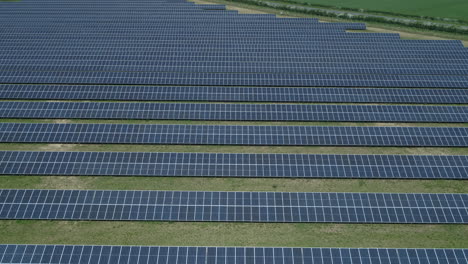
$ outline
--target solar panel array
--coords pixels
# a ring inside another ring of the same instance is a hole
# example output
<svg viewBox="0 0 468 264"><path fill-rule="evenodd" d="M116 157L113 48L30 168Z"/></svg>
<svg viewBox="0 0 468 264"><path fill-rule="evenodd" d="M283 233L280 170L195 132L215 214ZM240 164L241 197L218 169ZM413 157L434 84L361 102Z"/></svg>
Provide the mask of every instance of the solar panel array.
<svg viewBox="0 0 468 264"><path fill-rule="evenodd" d="M311 18L281 18L265 14L239 14L220 5L199 5L181 0L115 0L89 1L24 0L20 2L0 2L0 99L59 100L273 102L468 104L468 53L459 40L402 40L397 33L349 33L345 31L366 29L363 23L323 23ZM34 190L0 189L0 219L256 222L296 222L468 224L468 194L240 192L171 191ZM53 175L243 177L422 179L466 179L468 174L468 156L248 154L192 153L69 152L0 151L0 175ZM92 124L42 124L0 123L0 142L37 143L254 145L279 146L383 146L468 147L468 127L354 127ZM468 122L468 109L464 106L342 105L169 103L38 102L0 101L0 118L115 119L273 121L404 122L443 122L464 123ZM468 251L460 249L361 249L339 248L256 248L23 245L0 245L0 263L316 263L468 263Z"/></svg>
<svg viewBox="0 0 468 264"><path fill-rule="evenodd" d="M468 104L468 90L460 89L403 89L381 88L280 88L254 87L214 87L192 86L121 86L91 85L87 86L73 85L0 85L0 99L17 99L40 100L48 99L61 100L103 100L126 101L180 101L257 102L301 102L306 103L310 102L345 103L395 103Z"/></svg>
<svg viewBox="0 0 468 264"><path fill-rule="evenodd" d="M19 3L3 3L4 8L0 11L1 35L0 52L0 84L30 87L40 84L55 85L61 89L47 96L73 99L75 95L70 94L64 95L60 84L83 92L95 85L122 85L123 89L129 85L146 85L149 93L155 93L165 85L193 86L198 89L208 88L221 91L226 101L245 100L261 100L245 95L239 99L225 91L236 87L227 88L218 86L249 86L244 89L256 89L263 86L284 88L299 87L330 87L329 92L333 94L341 87L432 88L449 89L446 99L435 97L417 97L416 102L427 103L460 103L467 99L453 94L462 92L454 89L468 88L468 53L460 41L446 40L402 40L397 33L347 33L348 29L361 30L367 28L361 23L321 23L311 18L280 18L266 14L239 14L235 11L226 10L223 5L198 5L182 1L138 1L130 3L125 1L79 2L66 1L58 4L53 0L43 0L39 2L26 0ZM335 95L326 100L320 95L303 99L309 101L353 101L374 102L372 97L361 99ZM280 98L270 88L262 91L264 101L296 101L286 98L295 95L293 88ZM385 91L377 89L377 93L386 93L397 102L413 102L399 95L400 89ZM21 94L5 91L7 97L38 99L44 96L39 93ZM174 89L173 94L180 100L193 100L197 95L187 95ZM205 100L212 100L220 92L212 91ZM134 96L128 100L143 100L147 97ZM360 93L359 89L350 89L350 93Z"/></svg>
<svg viewBox="0 0 468 264"><path fill-rule="evenodd" d="M58 264L87 263L100 264L119 263L145 264L150 263L164 264L168 263L175 264L229 264L246 263L267 264L271 263L280 264L301 264L312 263L323 264L332 263L336 264L367 263L455 263L459 264L468 262L468 250L464 249L408 249L366 248L286 248L220 247L160 247L138 246L104 246L82 245L22 245L11 244L7 245L0 245L0 263L54 263Z"/></svg>
<svg viewBox="0 0 468 264"><path fill-rule="evenodd" d="M61 71L53 72L52 71L8 71L0 72L0 80L5 83L11 83L32 84L36 83L53 84L118 84L149 85L153 84L164 85L210 85L214 86L223 85L254 86L276 86L279 84L283 86L324 86L367 87L371 86L388 87L424 87L437 88L441 87L454 88L465 88L468 84L468 76L452 75L362 75L336 74L300 74L294 75L290 74L252 73L198 73L176 72L104 72L98 71L94 72L78 71L67 72ZM252 51L253 54L259 51Z"/></svg>
<svg viewBox="0 0 468 264"><path fill-rule="evenodd" d="M79 119L149 119L158 120L162 119L177 120L209 120L272 121L345 121L368 122L376 121L395 122L448 122L463 123L468 122L468 107L446 106L412 106L390 105L301 105L293 104L289 105L269 104L204 104L182 103L107 103L77 102L0 102L0 118L56 118Z"/></svg>
<svg viewBox="0 0 468 264"><path fill-rule="evenodd" d="M282 177L305 178L356 178L401 179L468 179L468 156L426 156L404 155L321 155L299 154L233 154L211 153L153 153L119 152L40 152L0 151L0 174L5 175L73 175L116 176L169 176L176 177L180 176L205 177Z"/></svg>
<svg viewBox="0 0 468 264"><path fill-rule="evenodd" d="M436 71L432 69L420 68L416 68L416 66L409 66L406 68L384 67L377 65L361 66L356 64L352 64L345 67L340 66L339 63L333 64L326 66L322 64L306 64L299 66L289 66L289 63L273 65L270 63L253 63L249 62L243 63L234 62L228 63L218 63L210 65L204 62L198 63L188 63L182 62L170 63L166 62L160 63L141 63L144 65L134 65L135 61L126 63L118 62L96 63L85 61L74 61L66 63L56 62L46 66L43 60L36 62L42 66L30 65L34 62L29 61L24 65L21 66L0 65L0 70L10 71L15 70L22 71L27 70L50 71L62 71L66 70L87 71L105 70L110 71L127 71L131 70L146 71L158 71L165 72L180 71L198 73L198 72L207 71L215 73L234 72L240 73L247 72L251 72L258 68L262 69L263 73L275 73L322 74L364 74L368 73L385 74L397 73L420 74L433 74L446 73L463 74L463 70L453 69L440 69ZM221 48L234 48L229 46L224 46Z"/></svg>
<svg viewBox="0 0 468 264"><path fill-rule="evenodd" d="M242 222L325 222L348 223L431 223L435 224L452 223L468 224L468 194L401 194L379 193L297 193L275 192L215 192L193 191L104 191L82 190L25 190L3 189L0 193L0 219L37 219L70 220L181 221Z"/></svg>
<svg viewBox="0 0 468 264"><path fill-rule="evenodd" d="M260 145L309 146L313 145L332 146L405 146L414 147L418 146L437 147L468 147L468 127L385 127L295 126L255 126L223 125L154 125L132 124L77 124L23 123L0 123L0 142L19 143L88 143L111 144L174 144L209 145Z"/></svg>

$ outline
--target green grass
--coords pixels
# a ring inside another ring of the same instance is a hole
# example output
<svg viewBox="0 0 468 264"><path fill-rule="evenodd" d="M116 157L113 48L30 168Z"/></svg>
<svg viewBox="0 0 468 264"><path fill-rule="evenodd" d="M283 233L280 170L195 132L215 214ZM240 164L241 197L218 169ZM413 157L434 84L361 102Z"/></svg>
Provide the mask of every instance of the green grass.
<svg viewBox="0 0 468 264"><path fill-rule="evenodd" d="M124 222L30 221L22 220L20 221L0 221L0 243L65 244L163 245L208 246L277 246L292 247L375 247L398 248L406 247L439 248L468 248L468 225L393 225L371 224L340 224L256 223L190 223L144 222Z"/></svg>
<svg viewBox="0 0 468 264"><path fill-rule="evenodd" d="M81 151L140 152L192 152L215 153L280 153L303 154L371 154L418 155L468 155L468 148L432 148L416 147L412 148L392 147L332 147L310 146L237 146L197 145L139 145L111 144L107 145L95 144L45 144L43 143L31 144L5 143L0 145L0 151Z"/></svg>
<svg viewBox="0 0 468 264"><path fill-rule="evenodd" d="M305 3L339 7L353 8L374 11L390 12L408 15L423 16L446 18L451 18L463 20L468 20L468 1L464 0L413 0L409 1L401 0L381 0L379 1L365 0L295 0L293 1L300 3Z"/></svg>
<svg viewBox="0 0 468 264"><path fill-rule="evenodd" d="M140 190L179 190L196 191L200 190L207 191L274 191L297 192L375 192L398 193L468 193L468 185L465 181L447 180L392 180L370 179L304 179L278 178L274 179L268 178L228 178L174 177L118 177L96 176L16 176L0 176L0 188L7 189L13 188L34 189L73 189Z"/></svg>

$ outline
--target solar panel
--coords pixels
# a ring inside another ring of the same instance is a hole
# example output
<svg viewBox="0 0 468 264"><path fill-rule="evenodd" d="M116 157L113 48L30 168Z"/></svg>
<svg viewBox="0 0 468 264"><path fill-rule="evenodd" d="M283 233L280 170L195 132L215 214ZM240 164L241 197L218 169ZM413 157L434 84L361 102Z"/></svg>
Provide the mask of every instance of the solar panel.
<svg viewBox="0 0 468 264"><path fill-rule="evenodd" d="M0 154L0 175L65 175L100 176L148 176L193 177L226 177L321 178L368 178L391 179L468 179L468 156L419 156L397 155L321 155L299 154L239 154L217 153L149 153L127 152L30 152L4 151Z"/></svg>
<svg viewBox="0 0 468 264"><path fill-rule="evenodd" d="M353 74L392 74L396 75L407 74L432 74L461 75L468 74L468 67L460 65L440 66L434 65L430 67L426 64L388 64L384 65L373 63L352 63L348 64L336 63L302 63L298 64L287 62L280 62L273 64L266 62L243 62L225 61L220 57L219 62L209 61L194 61L186 62L174 60L172 61L138 61L133 60L123 61L108 60L104 61L91 59L85 60L64 60L58 59L50 60L34 59L26 60L16 59L4 60L0 67L0 71L125 71L148 72L204 72L221 73L225 72L250 73L278 73L301 74L314 74L327 73L340 74L344 73Z"/></svg>
<svg viewBox="0 0 468 264"><path fill-rule="evenodd" d="M335 29L344 33L346 29L362 30L366 29L365 25L360 23L314 23L314 20L288 19L278 19L273 16L252 16L240 18L238 14L231 12L203 12L198 11L178 13L184 17L178 17L174 14L165 10L161 10L162 13L157 14L152 11L150 12L157 19L149 19L143 16L136 15L116 14L120 19L107 28L114 28L123 22L129 22L128 27L138 23L144 26L153 25L162 25L167 24L168 28L179 26L184 23L188 23L193 22L197 23L220 22L232 22L231 25L240 24L244 24L258 22L260 27L280 27L289 26L295 28L304 28L315 29L319 28L326 29ZM44 17L47 11L40 11L41 17L32 18L27 17L14 23L16 17L25 15L24 13L20 14L3 14L1 21L5 21L7 28L17 27L26 24L31 24L31 19L44 25L41 29L63 29L67 28L72 29L78 26L82 25L86 26L103 24L101 22L113 22L114 17L104 17L97 21L92 20L98 14L104 15L104 11L98 11L97 13L82 15L67 14L63 16L51 15L53 17ZM396 33L376 33L367 35L372 36L378 36L383 34L385 36L396 36ZM57 24L51 23L53 20L63 18L63 23ZM216 24L209 28L215 28L221 24ZM33 24L31 30L38 25ZM155 28L156 32L159 29ZM194 25L188 25L189 27Z"/></svg>
<svg viewBox="0 0 468 264"><path fill-rule="evenodd" d="M429 249L383 248L290 248L234 247L182 247L174 246L170 247L158 246L117 246L81 245L25 245L5 244L0 246L0 263L54 263L58 264L81 263L106 264L111 263L121 263L144 264L148 263L195 264L202 264L207 263L212 264L251 263L262 264L273 263L277 264L324 263L344 264L367 263L460 263L468 263L468 249Z"/></svg>
<svg viewBox="0 0 468 264"><path fill-rule="evenodd" d="M0 219L94 220L135 221L182 221L237 222L326 222L349 223L418 223L425 224L468 223L468 194L366 193L300 193L278 192L215 192L193 191L131 191L89 190L30 190L0 189Z"/></svg>
<svg viewBox="0 0 468 264"><path fill-rule="evenodd" d="M239 31L239 26L243 25L247 26L253 23L258 23L259 28L272 29L285 29L289 27L293 30L311 30L313 31L318 29L329 30L329 34L338 33L345 33L345 29L350 28L362 27L358 26L336 23L339 25L329 24L318 24L292 23L292 21L277 23L278 21L274 18L267 19L254 17L237 20L233 19L228 16L218 17L209 17L203 16L195 17L191 14L184 14L191 17L189 19L181 18L176 19L171 16L155 21L141 21L141 19L130 18L125 20L125 25L122 24L122 21L115 21L109 20L89 23L89 22L75 19L67 22L67 18L62 18L66 21L58 25L49 19L40 23L44 26L33 31L37 25L31 25L31 28L25 29L21 28L30 23L23 20L12 24L11 21L5 21L5 27L0 32L4 32L8 34L17 34L22 32L27 33L39 33L47 31L58 31L78 29L85 29L95 25L94 30L119 30L131 28L136 28L136 32L142 29L148 29L152 26L163 26L167 25L167 28L161 29L155 28L155 32L163 31L176 28L184 29L183 25L188 23L187 29L193 28L197 31L220 29L235 29ZM390 33L375 33L366 35L369 37L387 37L393 39L397 39L396 34ZM220 22L204 29L197 28L196 26L207 25L211 22ZM220 36L230 31L219 32ZM249 31L254 29L249 27ZM102 24L106 24L105 28ZM17 28L19 30L11 30Z"/></svg>
<svg viewBox="0 0 468 264"><path fill-rule="evenodd" d="M263 53L296 54L336 56L342 54L356 55L361 54L369 56L373 54L378 58L387 55L403 56L410 55L414 57L434 55L458 55L459 59L468 58L468 53L462 48L449 46L444 50L440 46L410 47L402 45L389 46L381 45L377 42L364 44L350 41L349 45L333 44L329 45L323 41L341 41L337 36L316 33L314 37L321 37L314 44L302 35L315 33L309 32L285 34L280 38L274 33L267 32L263 33L252 32L244 33L231 33L225 36L220 36L213 32L201 32L192 36L174 34L159 36L149 36L131 35L117 39L114 35L99 36L89 33L82 37L84 38L65 35L59 38L45 39L41 36L25 37L19 37L5 41L1 46L3 55L11 51L47 51L56 50L60 52L91 52L86 48L135 48L142 49L134 52L152 51L157 52L207 52L210 47L213 52L247 53L252 52ZM80 43L70 44L67 41L75 40ZM200 44L209 44L209 46L192 46ZM184 40L184 43L174 43L178 40ZM441 67L448 67L451 65L437 65ZM288 40L288 35L295 34ZM244 37L244 41L237 39Z"/></svg>
<svg viewBox="0 0 468 264"><path fill-rule="evenodd" d="M91 50L85 53L70 52L36 51L38 52L25 51L11 51L7 54L3 54L0 58L1 61L14 60L37 60L41 59L48 60L62 60L66 59L73 60L81 60L96 59L108 61L113 61L118 60L125 61L129 60L148 61L152 61L157 60L162 62L177 61L208 61L212 62L218 60L229 62L243 62L247 61L252 62L266 62L277 63L282 62L309 63L313 61L317 63L335 63L339 62L346 63L399 63L403 64L412 63L427 63L429 67L439 63L447 63L457 65L463 65L464 60L458 57L446 55L442 56L434 55L433 57L425 56L424 58L412 56L404 56L396 54L387 55L379 58L357 54L351 54L340 56L301 54L292 53L288 54L277 54L273 58L270 53L242 53L208 52L186 53L169 52L141 51L140 53L129 50L125 54L108 51L99 52Z"/></svg>
<svg viewBox="0 0 468 264"><path fill-rule="evenodd" d="M195 73L175 72L173 73L139 72L18 72L0 72L0 82L14 84L36 84L40 83L49 84L131 84L154 85L222 85L245 86L282 86L303 87L318 86L367 87L422 87L445 88L468 88L468 76L422 75L364 75L330 74L267 74L245 73Z"/></svg>
<svg viewBox="0 0 468 264"><path fill-rule="evenodd" d="M243 67L242 65L234 66L215 66L217 63L213 63L209 66L204 67L194 66L175 66L133 65L113 65L113 62L106 65L93 66L68 63L63 63L68 65L33 65L26 63L6 66L0 66L0 71L98 71L117 71L140 72L170 72L174 71L185 72L202 73L207 71L215 73L222 73L226 72L237 73L250 73L273 74L279 73L308 74L391 74L396 75L419 74L429 74L460 75L466 72L468 75L468 70L460 70L428 68L413 68L409 67L403 68L385 68L387 67L373 68L371 66L357 67L325 67L325 65L316 68L300 67L285 67L279 66L257 67L251 65Z"/></svg>
<svg viewBox="0 0 468 264"><path fill-rule="evenodd" d="M335 25L331 24L323 25L317 24L291 23L295 21L290 21L279 23L275 23L278 21L272 19L256 18L237 20L227 17L219 17L193 16L193 14L183 14L192 17L189 19L168 17L155 21L131 17L124 20L124 21L111 18L105 19L95 22L86 21L91 17L82 17L74 19L66 18L50 18L40 21L35 20L27 21L27 18L17 22L5 21L5 29L9 29L21 26L31 25L32 28L37 27L38 22L45 27L41 29L62 29L67 28L71 29L83 26L83 28L92 27L103 28L104 24L106 29L117 29L134 28L140 25L143 29L152 26L162 26L166 25L170 28L184 28L181 26L188 23L187 28L191 28L197 25L209 25L209 21L218 23L209 27L213 29L227 27L231 28L242 25L248 26L254 23L259 23L260 28L271 28L286 29L289 25L293 30L302 29L308 29L312 30L321 29L329 29L331 34L335 32L345 33L345 29L364 29L360 26L341 24ZM363 33L356 33L356 36L362 36L370 38L379 37L383 37L393 39L398 39L398 35L393 33ZM58 19L63 23L57 26ZM220 32L221 35L227 32ZM12 16L10 20L15 20ZM354 33L345 35L354 35Z"/></svg>
<svg viewBox="0 0 468 264"><path fill-rule="evenodd" d="M7 13L3 12L0 21L5 21L7 26L19 25L30 23L33 21L40 22L46 26L63 27L74 22L78 22L85 25L96 24L104 22L115 22L119 23L133 21L148 23L163 23L169 21L207 20L211 19L226 20L230 20L234 22L240 22L252 20L270 21L274 24L307 25L314 27L316 26L345 28L350 27L352 28L365 29L365 25L361 23L317 23L317 18L283 18L279 19L272 14L240 14L236 11L226 10L214 12L203 10L184 10L173 6L169 8L158 7L153 10L134 10L133 12L127 11L123 12L119 11L105 9L99 10L91 9L93 10L77 10L82 13L64 13L52 12L48 9L36 10L33 12L15 12L9 8ZM54 21L63 17L63 23L52 25L51 21ZM50 16L45 16L40 14L50 14ZM95 16L98 12L100 16ZM141 7L147 9L149 7Z"/></svg>
<svg viewBox="0 0 468 264"><path fill-rule="evenodd" d="M49 39L45 39L40 35L29 39L13 38L3 41L2 48L2 53L7 54L7 51L17 51L21 49L46 51L45 50L57 49L63 52L67 47L75 51L83 51L87 47L99 45L103 47L137 47L146 50L158 51L178 49L182 52L206 50L206 47L193 47L192 45L209 44L215 52L222 48L232 48L231 52L237 51L246 52L259 49L258 45L262 45L264 49L270 52L311 53L319 52L327 54L331 51L339 52L344 50L354 53L364 50L375 53L379 51L391 54L402 52L409 55L421 54L426 55L430 52L437 54L456 54L465 55L464 48L453 45L436 45L430 44L408 45L399 41L384 42L384 40L369 42L358 39L350 39L344 43L332 43L332 38L338 41L339 36L328 35L318 31L298 31L286 33L272 31L262 32L253 31L247 32L232 32L220 38L215 32L206 31L192 33L195 35L189 35L184 43L177 42L178 34L186 34L182 31L176 34L163 32L153 36L144 32L116 39L117 35L127 33L124 31L102 36L102 32L93 33L85 32L87 38L97 34L101 36L91 39L76 39L87 42L71 44L64 42L68 39L75 39L66 34L62 37L53 39L55 43L48 43ZM309 34L320 35L319 39L302 37ZM441 68L454 67L454 65L436 65ZM457 67L466 69L466 65ZM441 52L441 48L447 49Z"/></svg>
<svg viewBox="0 0 468 264"><path fill-rule="evenodd" d="M295 126L243 126L211 125L152 125L130 124L74 124L20 123L0 123L0 142L35 143L85 143L108 144L183 144L206 145L272 145L306 146L310 145L337 146L409 146L444 147L468 147L468 127L351 127Z"/></svg>
<svg viewBox="0 0 468 264"><path fill-rule="evenodd" d="M442 104L468 104L468 89L405 89L383 88L310 88L244 87L215 87L193 86L122 86L100 85L33 85L21 84L11 85L5 84L0 86L0 99L22 99L37 100L46 99L69 100L90 100L155 101L190 101L233 102L294 102L361 103L399 103Z"/></svg>
<svg viewBox="0 0 468 264"><path fill-rule="evenodd" d="M463 123L468 122L468 107L446 106L415 106L393 105L313 105L281 104L205 104L183 103L106 103L84 102L14 102L5 101L0 103L0 118L54 118L77 119L127 119L174 120L229 120L252 121L335 121L358 122L444 122Z"/></svg>
<svg viewBox="0 0 468 264"><path fill-rule="evenodd" d="M99 37L87 36L87 38L74 38L66 36L61 38L49 39L41 36L25 37L20 37L4 41L2 54L8 55L8 51L17 51L22 49L46 52L57 48L62 53L82 52L86 51L85 55L99 50L88 50L84 48L98 45L102 47L137 47L143 49L126 51L118 50L112 50L113 53L124 54L131 52L140 54L145 51L162 52L167 52L171 51L180 53L187 52L201 52L206 51L207 47L193 47L188 44L211 44L218 54L220 49L214 44L223 44L227 47L237 44L237 48L232 50L224 50L225 52L236 53L259 50L258 53L288 53L292 54L301 53L309 56L313 53L318 53L332 57L344 52L330 53L330 48L339 47L347 50L351 55L356 53L356 49L365 49L357 44L369 47L369 52L376 53L376 57L397 56L403 58L408 54L416 58L423 57L429 57L428 51L422 50L430 48L434 55L460 55L462 60L467 55L462 49L453 45L419 45L415 47L409 47L396 40L389 40L386 46L383 42L388 40L384 38L367 39L354 36L323 33L319 31L300 31L285 33L267 32L259 33L253 31L249 32L235 32L224 35L220 35L213 32L197 32L184 34L184 32L161 35L128 36L115 39L112 35ZM282 43L302 44L302 46L292 46L287 50L285 46L282 50L272 49ZM345 41L350 44L349 46L337 44L326 45L327 43ZM66 43L67 38L82 42L78 45ZM105 50L97 53L101 55L111 51ZM178 39L183 39L185 43L175 43ZM258 45L266 44L262 51ZM166 43L171 45L167 47L161 46ZM364 57L370 57L361 52ZM313 33L315 36L306 36ZM396 46L390 47L390 43ZM65 50L67 46L71 50ZM440 50L444 47L448 50ZM49 43L53 40L54 44Z"/></svg>
<svg viewBox="0 0 468 264"><path fill-rule="evenodd" d="M42 42L51 38L61 38L68 35L72 37L76 35L81 36L87 32L92 35L101 34L97 39L88 39L91 41L101 39L105 39L111 42L118 42L119 39L106 38L110 36L116 36L119 34L124 34L129 36L150 37L159 37L161 42L164 36L183 35L195 36L199 34L208 35L212 35L229 36L242 34L247 36L255 32L261 35L268 36L279 36L284 34L289 35L315 34L324 35L336 35L337 38L341 36L350 36L340 29L329 29L321 28L299 27L288 30L288 26L261 26L243 31L238 28L243 25L239 23L236 25L229 24L227 25L221 24L214 28L199 28L205 24L194 23L191 27L176 26L169 28L151 30L150 26L143 26L139 27L127 25L127 27L121 27L114 29L104 29L84 30L80 28L74 30L66 28L67 29L29 30L20 28L16 29L2 30L5 37L5 44L17 41L22 36L29 38L33 38L34 42ZM425 43L410 43L400 40L393 39L395 44L405 44L408 48L419 45L434 46L447 46L456 49L464 48L457 43L459 42ZM311 37L301 40L305 42L308 40L312 42L315 40ZM247 41L251 41L256 39L241 39ZM217 32L221 30L225 33L220 34ZM126 36L122 39L128 39ZM49 38L45 37L49 34ZM242 41L239 38L237 41ZM38 39L35 38L37 35Z"/></svg>
<svg viewBox="0 0 468 264"><path fill-rule="evenodd" d="M231 47L244 50L253 49L258 49L258 45L264 45L264 49L270 51L281 48L293 52L320 51L324 52L337 49L344 50L361 50L365 49L390 53L397 51L414 54L432 52L438 54L454 53L465 55L465 49L456 44L448 43L444 44L422 43L417 45L399 40L386 41L385 39L376 39L371 42L358 38L351 38L345 34L330 34L325 30L297 30L284 32L273 29L242 31L231 30L228 34L223 35L217 34L217 30L205 30L201 31L186 29L174 29L160 32L145 30L138 33L134 32L130 34L123 30L109 33L100 31L94 32L81 31L79 34L75 32L52 35L48 33L26 36L20 33L16 35L4 35L6 39L2 43L2 53L6 53L6 50L16 50L23 48L39 50L50 49L63 49L67 47L73 48L73 51L81 50L88 46L93 45L149 48L156 50L171 48L187 49L196 50L207 48L190 46L197 44L209 44L214 48ZM80 43L66 43L67 39L83 40ZM180 37L185 38L187 42L181 43L175 40ZM115 38L120 34L129 35L125 37ZM448 67L452 65L439 65L439 67ZM345 44L340 40L347 40ZM51 40L55 41L49 44Z"/></svg>

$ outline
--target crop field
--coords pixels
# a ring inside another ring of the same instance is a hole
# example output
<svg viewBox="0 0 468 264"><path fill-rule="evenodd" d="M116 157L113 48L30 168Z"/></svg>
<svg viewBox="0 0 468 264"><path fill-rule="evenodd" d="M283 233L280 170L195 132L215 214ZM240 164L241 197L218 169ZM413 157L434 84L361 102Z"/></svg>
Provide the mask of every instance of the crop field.
<svg viewBox="0 0 468 264"><path fill-rule="evenodd" d="M464 21L468 20L468 3L463 0L414 0L410 1L398 0L385 0L381 1L359 0L294 0L299 3L306 3L330 6L340 7L361 9L369 11L374 11L389 12L408 15L458 19Z"/></svg>

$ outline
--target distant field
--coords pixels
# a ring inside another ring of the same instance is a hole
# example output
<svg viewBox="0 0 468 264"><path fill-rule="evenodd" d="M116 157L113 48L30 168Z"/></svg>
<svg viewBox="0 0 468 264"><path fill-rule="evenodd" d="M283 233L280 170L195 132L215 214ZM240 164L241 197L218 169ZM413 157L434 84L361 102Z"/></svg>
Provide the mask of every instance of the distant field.
<svg viewBox="0 0 468 264"><path fill-rule="evenodd" d="M368 0L293 0L299 2L322 5L353 8L361 8L365 10L380 11L397 13L411 15L425 16L449 18L453 18L468 21L468 0L409 0L411 1L403 0L382 0L378 1Z"/></svg>

